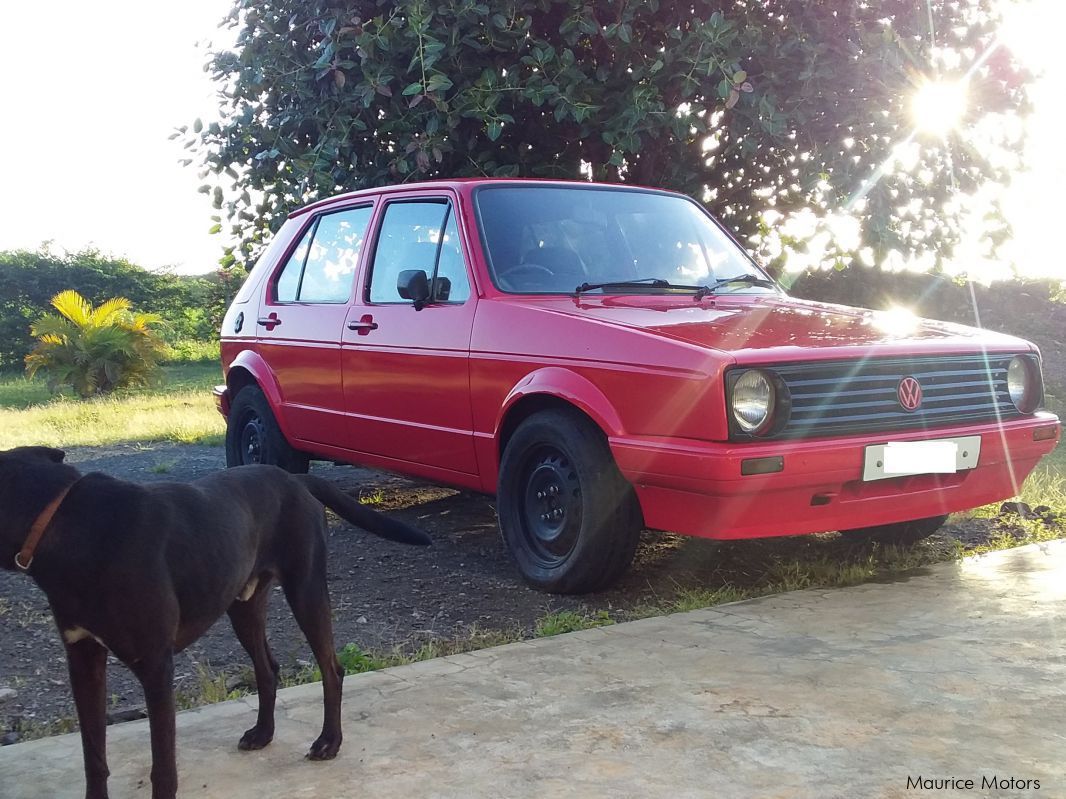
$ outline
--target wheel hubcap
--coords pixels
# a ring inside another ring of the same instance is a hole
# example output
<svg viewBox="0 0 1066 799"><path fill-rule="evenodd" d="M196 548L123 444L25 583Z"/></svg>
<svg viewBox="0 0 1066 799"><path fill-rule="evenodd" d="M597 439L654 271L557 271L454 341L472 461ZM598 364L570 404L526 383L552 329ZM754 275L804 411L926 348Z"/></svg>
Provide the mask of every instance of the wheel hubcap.
<svg viewBox="0 0 1066 799"><path fill-rule="evenodd" d="M255 464L262 463L264 431L261 419L253 415L246 420L241 432L240 450L243 464Z"/></svg>
<svg viewBox="0 0 1066 799"><path fill-rule="evenodd" d="M567 558L576 544L581 524L581 502L580 485L573 467L563 453L553 448L544 448L529 459L523 499L522 518L526 542L531 553L545 566L556 565Z"/></svg>

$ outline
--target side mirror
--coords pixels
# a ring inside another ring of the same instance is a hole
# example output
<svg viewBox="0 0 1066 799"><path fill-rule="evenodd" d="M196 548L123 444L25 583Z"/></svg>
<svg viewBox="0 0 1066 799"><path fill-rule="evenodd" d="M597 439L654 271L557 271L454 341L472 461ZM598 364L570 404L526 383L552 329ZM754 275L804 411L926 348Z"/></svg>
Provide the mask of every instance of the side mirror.
<svg viewBox="0 0 1066 799"><path fill-rule="evenodd" d="M434 282L434 289L433 296L435 302L448 302L450 297L451 283L450 278L441 276L436 278Z"/></svg>
<svg viewBox="0 0 1066 799"><path fill-rule="evenodd" d="M397 289L399 296L403 299L413 301L416 310L421 310L430 297L429 284L427 273L423 270L404 270L399 273L397 283Z"/></svg>

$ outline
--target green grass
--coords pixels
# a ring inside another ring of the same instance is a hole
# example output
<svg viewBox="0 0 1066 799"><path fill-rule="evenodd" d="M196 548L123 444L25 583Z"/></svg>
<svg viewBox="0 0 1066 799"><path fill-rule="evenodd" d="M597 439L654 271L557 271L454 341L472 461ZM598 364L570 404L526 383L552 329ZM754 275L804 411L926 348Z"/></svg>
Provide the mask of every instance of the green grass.
<svg viewBox="0 0 1066 799"><path fill-rule="evenodd" d="M567 610L548 614L538 619L534 627L534 637L547 637L587 629L610 625L615 623L607 610L601 610L591 614Z"/></svg>
<svg viewBox="0 0 1066 799"><path fill-rule="evenodd" d="M497 646L522 640L524 636L520 630L484 630L475 626L466 635L445 639L438 639L423 643L412 649L400 647L385 651L364 650L357 643L349 643L337 652L338 659L347 674L359 674ZM316 666L281 675L283 688L321 680L321 671Z"/></svg>
<svg viewBox="0 0 1066 799"><path fill-rule="evenodd" d="M380 505L385 501L385 495L383 491L379 490L366 493L361 493L358 500L361 504L369 506Z"/></svg>
<svg viewBox="0 0 1066 799"><path fill-rule="evenodd" d="M33 444L50 446L105 445L123 442L169 441L221 445L224 434L224 421L215 408L210 388L222 380L218 363L177 363L163 366L164 381L159 387L138 391L119 392L107 397L79 400L68 395L50 396L43 382L15 375L0 379L0 449Z"/></svg>
<svg viewBox="0 0 1066 799"><path fill-rule="evenodd" d="M196 667L197 674L194 686L190 689L175 691L175 706L180 710L185 710L207 704L212 704L239 698L251 692L243 686L248 680L247 676L242 682L242 687L232 689L228 688L229 680L225 674L213 671L209 666L199 663ZM254 685L254 677L250 682Z"/></svg>
<svg viewBox="0 0 1066 799"><path fill-rule="evenodd" d="M1060 442L1059 446L1037 466L1026 481L1022 490L1021 499L1033 507L1046 505L1059 514L1066 515L1066 445Z"/></svg>
<svg viewBox="0 0 1066 799"><path fill-rule="evenodd" d="M162 367L163 378L159 386L143 390L116 393L115 397L126 397L138 395L168 394L181 389L209 391L214 385L223 382L219 360L209 361L165 363ZM77 399L69 389L54 395L49 392L46 383L40 379L28 379L20 372L0 373L0 409L25 409L35 406Z"/></svg>

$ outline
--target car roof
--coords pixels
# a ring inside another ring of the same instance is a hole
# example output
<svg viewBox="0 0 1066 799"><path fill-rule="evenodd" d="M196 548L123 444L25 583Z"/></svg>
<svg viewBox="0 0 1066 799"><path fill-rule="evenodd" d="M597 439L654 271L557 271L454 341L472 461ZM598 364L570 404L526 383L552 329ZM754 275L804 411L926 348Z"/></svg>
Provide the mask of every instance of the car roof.
<svg viewBox="0 0 1066 799"><path fill-rule="evenodd" d="M533 178L456 178L425 181L368 188L340 194L315 201L291 212L289 218L301 216L308 212L335 204L339 204L365 197L401 192L440 189L452 189L458 191L473 184L487 185L520 184L535 184L569 186L588 188L601 188L619 190L630 190L649 191L670 194L676 194L667 190L630 184L594 182L578 180L543 179Z"/></svg>

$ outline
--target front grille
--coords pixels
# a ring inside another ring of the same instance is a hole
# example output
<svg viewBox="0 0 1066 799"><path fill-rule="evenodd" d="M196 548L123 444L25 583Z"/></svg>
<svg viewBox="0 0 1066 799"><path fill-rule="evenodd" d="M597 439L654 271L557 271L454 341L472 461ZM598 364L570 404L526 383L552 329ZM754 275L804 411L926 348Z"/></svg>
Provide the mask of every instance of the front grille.
<svg viewBox="0 0 1066 799"><path fill-rule="evenodd" d="M1007 384L1007 370L1014 354L996 354L810 363L775 366L771 368L785 383L791 396L791 411L788 423L769 438L822 436L864 432L931 429L954 424L1016 418L1022 415L1010 399ZM922 385L922 405L915 411L903 410L897 390L904 377L914 377ZM1035 363L1034 375L1040 372Z"/></svg>

